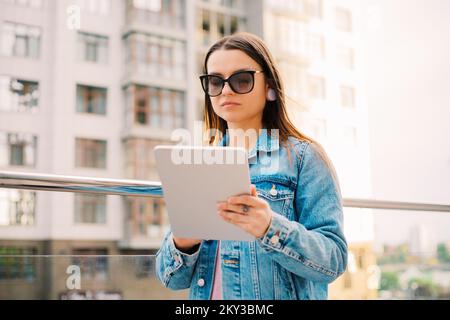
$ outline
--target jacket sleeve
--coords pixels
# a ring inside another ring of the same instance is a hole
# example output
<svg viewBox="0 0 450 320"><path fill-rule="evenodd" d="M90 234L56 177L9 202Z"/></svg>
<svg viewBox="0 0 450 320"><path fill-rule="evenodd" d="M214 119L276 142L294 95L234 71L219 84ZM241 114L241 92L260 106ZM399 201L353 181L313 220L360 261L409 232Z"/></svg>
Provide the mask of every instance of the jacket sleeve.
<svg viewBox="0 0 450 320"><path fill-rule="evenodd" d="M158 278L163 284L166 287L175 290L186 289L190 287L191 281L200 250L200 246L194 253L190 254L185 253L177 249L173 241L172 232L168 231L164 238L160 248L156 254L156 274Z"/></svg>
<svg viewBox="0 0 450 320"><path fill-rule="evenodd" d="M347 244L343 232L343 217L342 200L338 180L333 166L323 150L319 145L313 143L299 144L301 157L298 162L298 180L295 194L294 207L299 221L292 221L275 212L266 234L256 240L264 250L272 255L274 260L291 272L309 280L328 283L333 281L345 271L347 263Z"/></svg>

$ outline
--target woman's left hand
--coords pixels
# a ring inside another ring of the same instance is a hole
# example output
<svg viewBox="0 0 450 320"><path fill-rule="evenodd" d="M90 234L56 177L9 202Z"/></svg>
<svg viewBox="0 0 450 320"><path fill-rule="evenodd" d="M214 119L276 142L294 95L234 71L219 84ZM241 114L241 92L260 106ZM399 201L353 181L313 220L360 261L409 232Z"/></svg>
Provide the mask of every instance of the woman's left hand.
<svg viewBox="0 0 450 320"><path fill-rule="evenodd" d="M226 221L239 227L251 234L256 238L262 237L267 231L271 223L273 213L268 202L258 197L256 190L256 186L252 185L251 195L234 196L227 199L227 202L217 202L217 208L218 214Z"/></svg>

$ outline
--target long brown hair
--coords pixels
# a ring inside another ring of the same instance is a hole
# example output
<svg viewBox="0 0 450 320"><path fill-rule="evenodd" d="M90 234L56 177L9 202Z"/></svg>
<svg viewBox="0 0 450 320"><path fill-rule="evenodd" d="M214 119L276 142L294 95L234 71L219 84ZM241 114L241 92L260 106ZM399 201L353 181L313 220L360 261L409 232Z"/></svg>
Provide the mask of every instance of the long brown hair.
<svg viewBox="0 0 450 320"><path fill-rule="evenodd" d="M243 51L245 53L260 65L270 88L274 89L276 96L276 101L267 101L263 111L262 124L267 130L270 136L270 129L278 129L280 144L286 144L290 135L300 140L312 142L314 140L300 132L292 123L287 114L283 82L275 65L275 61L262 39L250 33L240 32L222 38L211 46L205 57L203 73L207 74L207 63L209 58L212 53L220 49L229 50L235 49ZM221 134L225 134L228 128L227 122L216 114L213 109L210 98L205 92L205 101L204 116L205 130L212 130L212 132L219 130ZM210 138L210 144L217 143L217 135Z"/></svg>

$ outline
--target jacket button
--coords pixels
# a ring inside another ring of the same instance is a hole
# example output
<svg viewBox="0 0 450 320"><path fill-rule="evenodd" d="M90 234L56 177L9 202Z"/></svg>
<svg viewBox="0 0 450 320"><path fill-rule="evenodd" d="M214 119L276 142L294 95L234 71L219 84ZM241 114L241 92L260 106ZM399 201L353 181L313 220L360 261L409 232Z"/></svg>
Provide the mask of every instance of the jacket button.
<svg viewBox="0 0 450 320"><path fill-rule="evenodd" d="M203 287L205 284L205 280L203 278L199 278L201 279L198 279L197 284L199 287Z"/></svg>
<svg viewBox="0 0 450 320"><path fill-rule="evenodd" d="M272 196L276 196L278 192L276 189L275 185L273 185L271 191L270 189L270 193Z"/></svg>
<svg viewBox="0 0 450 320"><path fill-rule="evenodd" d="M274 245L278 244L279 240L279 236L275 234L275 235L272 236L270 240L271 244Z"/></svg>

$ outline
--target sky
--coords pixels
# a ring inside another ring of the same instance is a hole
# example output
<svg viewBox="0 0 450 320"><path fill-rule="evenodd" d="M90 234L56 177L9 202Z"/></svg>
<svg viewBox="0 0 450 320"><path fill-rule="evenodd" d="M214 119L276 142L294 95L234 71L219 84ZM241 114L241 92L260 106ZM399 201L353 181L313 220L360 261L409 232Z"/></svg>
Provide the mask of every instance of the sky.
<svg viewBox="0 0 450 320"><path fill-rule="evenodd" d="M383 200L389 200L444 204L450 205L450 0L362 0L365 17L362 28L366 81L366 89L369 114L370 145L373 198ZM410 229L415 225L421 225L428 229L431 243L450 241L450 213L413 212L384 210L375 210L375 235L377 242L395 244L408 240Z"/></svg>

